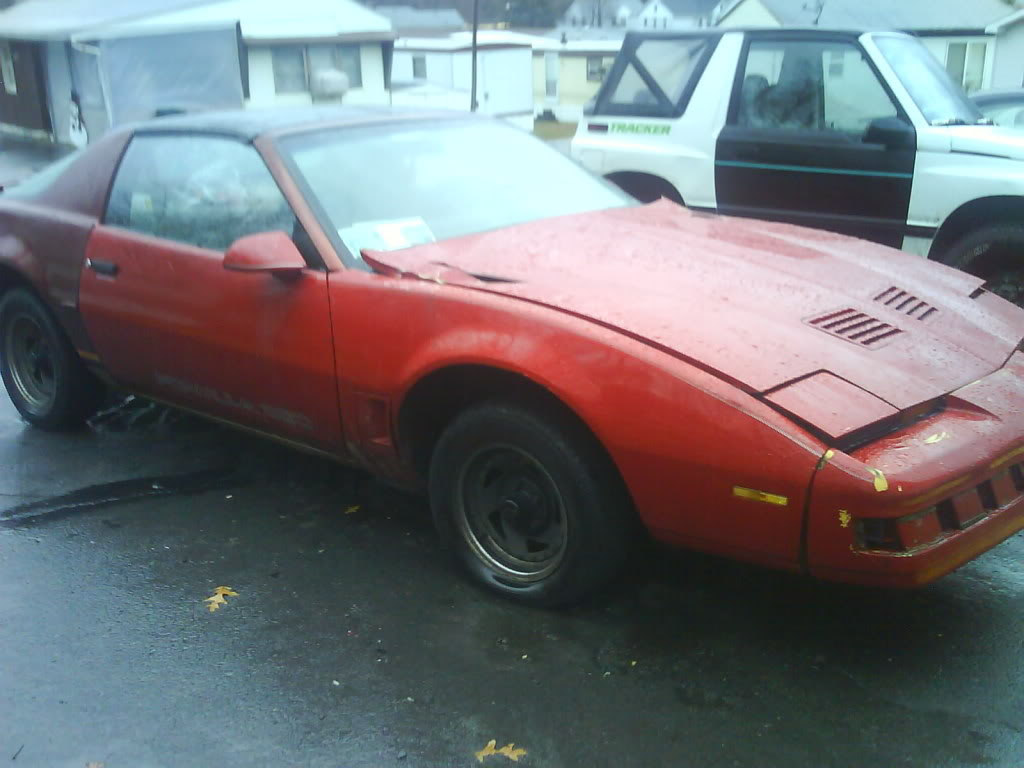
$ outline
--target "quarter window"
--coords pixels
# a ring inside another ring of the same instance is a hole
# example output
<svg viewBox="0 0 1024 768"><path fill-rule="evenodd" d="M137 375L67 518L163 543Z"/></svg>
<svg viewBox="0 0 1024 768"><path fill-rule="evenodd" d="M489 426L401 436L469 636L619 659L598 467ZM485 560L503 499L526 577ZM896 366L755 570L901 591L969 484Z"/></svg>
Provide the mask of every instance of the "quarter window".
<svg viewBox="0 0 1024 768"><path fill-rule="evenodd" d="M627 45L619 55L626 60L620 74L607 83L597 107L601 113L661 117L677 116L685 110L687 94L695 85L695 80L718 40L701 36L641 40L635 47Z"/></svg>
<svg viewBox="0 0 1024 768"><path fill-rule="evenodd" d="M819 131L835 131L857 136L863 135L870 123L876 119L898 116L896 107L860 49L851 44L822 42L780 42L753 42L749 48L733 122L743 127Z"/></svg>
<svg viewBox="0 0 1024 768"><path fill-rule="evenodd" d="M230 139L201 136L166 136L136 136L128 147L112 187L105 223L153 236L214 250L225 250L240 237L266 231L281 230L291 235L295 227L295 217L261 158L253 147Z"/></svg>

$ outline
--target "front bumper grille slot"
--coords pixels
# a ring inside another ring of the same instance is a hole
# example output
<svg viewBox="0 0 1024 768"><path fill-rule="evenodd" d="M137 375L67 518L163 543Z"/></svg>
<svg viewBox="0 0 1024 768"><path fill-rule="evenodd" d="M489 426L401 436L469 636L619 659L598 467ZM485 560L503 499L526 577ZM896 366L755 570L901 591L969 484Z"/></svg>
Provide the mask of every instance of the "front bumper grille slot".
<svg viewBox="0 0 1024 768"><path fill-rule="evenodd" d="M858 521L858 543L861 549L904 552L926 545L945 535L965 530L992 514L1010 506L1024 498L1024 461L1001 470L976 486L938 503L933 507L899 518L864 518Z"/></svg>

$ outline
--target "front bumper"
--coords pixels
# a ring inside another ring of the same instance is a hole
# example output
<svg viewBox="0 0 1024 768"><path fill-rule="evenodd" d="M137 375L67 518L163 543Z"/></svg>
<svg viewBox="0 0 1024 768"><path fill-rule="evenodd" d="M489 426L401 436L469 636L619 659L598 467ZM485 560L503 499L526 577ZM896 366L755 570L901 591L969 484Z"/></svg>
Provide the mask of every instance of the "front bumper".
<svg viewBox="0 0 1024 768"><path fill-rule="evenodd" d="M805 563L812 574L825 579L892 587L916 587L933 581L984 553L1024 528L1024 354L1018 353L1000 370L949 395L946 409L904 430L850 453L833 455L816 473L808 513Z"/></svg>

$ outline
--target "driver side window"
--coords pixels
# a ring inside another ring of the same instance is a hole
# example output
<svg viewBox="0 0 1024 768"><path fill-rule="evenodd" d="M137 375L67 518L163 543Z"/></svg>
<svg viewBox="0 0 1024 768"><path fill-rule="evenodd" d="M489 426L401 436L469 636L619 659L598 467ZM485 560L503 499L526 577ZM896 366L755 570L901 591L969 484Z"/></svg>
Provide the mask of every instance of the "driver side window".
<svg viewBox="0 0 1024 768"><path fill-rule="evenodd" d="M280 229L291 235L295 227L295 217L262 159L252 146L227 138L190 135L140 135L133 139L122 161L112 188L105 223L153 236L222 252L241 236Z"/></svg>
<svg viewBox="0 0 1024 768"><path fill-rule="evenodd" d="M895 105L857 46L839 42L758 41L750 44L733 123L741 127L807 131L837 131L856 137L862 136L870 123L875 119L898 116Z"/></svg>

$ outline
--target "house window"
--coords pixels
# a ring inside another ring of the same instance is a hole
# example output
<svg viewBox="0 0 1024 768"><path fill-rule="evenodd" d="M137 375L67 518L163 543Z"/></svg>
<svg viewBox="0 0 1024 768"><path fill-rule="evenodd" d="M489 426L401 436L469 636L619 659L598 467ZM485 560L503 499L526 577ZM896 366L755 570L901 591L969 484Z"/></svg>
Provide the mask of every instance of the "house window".
<svg viewBox="0 0 1024 768"><path fill-rule="evenodd" d="M10 95L17 95L17 86L12 53L8 42L0 42L0 80L2 80L5 92Z"/></svg>
<svg viewBox="0 0 1024 768"><path fill-rule="evenodd" d="M306 50L306 59L311 74L324 69L335 69L344 73L348 76L350 89L361 87L361 73L360 50L359 45L311 45Z"/></svg>
<svg viewBox="0 0 1024 768"><path fill-rule="evenodd" d="M296 46L280 46L272 48L272 58L275 92L279 94L309 92L309 76L314 72L326 69L336 69L348 75L350 88L362 87L360 49L359 45L320 45Z"/></svg>
<svg viewBox="0 0 1024 768"><path fill-rule="evenodd" d="M588 56L586 61L587 67L587 81L601 82L607 72L606 61L603 56Z"/></svg>
<svg viewBox="0 0 1024 768"><path fill-rule="evenodd" d="M958 42L947 44L946 69L954 81L961 85L968 92L973 92L982 88L987 50L987 42Z"/></svg>
<svg viewBox="0 0 1024 768"><path fill-rule="evenodd" d="M414 79L426 79L426 62L425 55L414 55L412 58L412 70Z"/></svg>
<svg viewBox="0 0 1024 768"><path fill-rule="evenodd" d="M305 92L309 90L305 51L302 46L288 46L272 48L272 64L275 88L275 93L292 93Z"/></svg>

